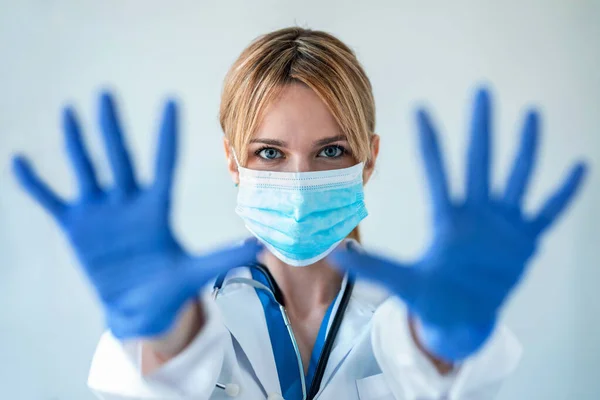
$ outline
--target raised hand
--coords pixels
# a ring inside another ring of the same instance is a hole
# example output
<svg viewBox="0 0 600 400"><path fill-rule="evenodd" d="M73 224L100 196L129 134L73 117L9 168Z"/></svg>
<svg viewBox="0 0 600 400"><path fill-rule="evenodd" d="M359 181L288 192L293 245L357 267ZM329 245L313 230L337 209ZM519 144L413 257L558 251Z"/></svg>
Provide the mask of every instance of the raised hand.
<svg viewBox="0 0 600 400"><path fill-rule="evenodd" d="M68 108L64 110L63 121L66 146L79 185L79 199L69 203L57 196L34 172L28 161L22 155L14 159L14 172L23 188L52 215L68 238L87 276L96 290L104 306L108 326L117 338L146 337L162 334L171 327L178 312L186 301L193 297L206 282L223 270L253 262L260 245L252 240L199 257L188 254L175 239L169 223L172 185L176 159L177 109L175 102L168 102L164 110L157 153L154 182L144 188L137 182L120 127L113 99L108 93L100 96L100 125L107 154L112 169L114 185L103 189L99 184L82 140L79 126L73 111Z"/></svg>
<svg viewBox="0 0 600 400"><path fill-rule="evenodd" d="M570 203L582 182L586 169L583 163L576 164L563 184L546 202L534 217L524 214L522 204L534 164L538 139L539 116L534 110L527 114L522 134L521 147L514 162L513 169L503 193L490 193L490 101L488 91L480 90L476 96L472 120L466 179L466 192L462 200L452 199L448 191L446 175L435 132L426 111L419 111L417 116L421 151L424 161L433 209L433 240L422 259L412 266L362 252L336 251L330 258L338 267L356 270L360 274L387 287L407 304L409 311L416 319L417 332L422 345L435 356L448 361L461 360L478 350L492 331L502 304L523 275L529 260L534 255L538 241Z"/></svg>

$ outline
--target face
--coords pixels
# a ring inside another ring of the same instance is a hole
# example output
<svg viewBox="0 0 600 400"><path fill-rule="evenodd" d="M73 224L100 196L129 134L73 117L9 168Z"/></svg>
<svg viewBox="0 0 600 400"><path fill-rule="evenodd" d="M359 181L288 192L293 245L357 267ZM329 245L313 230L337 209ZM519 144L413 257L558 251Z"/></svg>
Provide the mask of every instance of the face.
<svg viewBox="0 0 600 400"><path fill-rule="evenodd" d="M302 84L289 84L282 92L281 96L268 107L262 121L250 143L247 150L247 169L287 172L301 172L330 170L350 167L358 163L351 151L345 136L327 107L313 90ZM379 147L379 136L373 135L371 161L365 166L363 179L365 183L372 173ZM225 139L225 149L231 174L234 182L238 182L237 168L227 139Z"/></svg>

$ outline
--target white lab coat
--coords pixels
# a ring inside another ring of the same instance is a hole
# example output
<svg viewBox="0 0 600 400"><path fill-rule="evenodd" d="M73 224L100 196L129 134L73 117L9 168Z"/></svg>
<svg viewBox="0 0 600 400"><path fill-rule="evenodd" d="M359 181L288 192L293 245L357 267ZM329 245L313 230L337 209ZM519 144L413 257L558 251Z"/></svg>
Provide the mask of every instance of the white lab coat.
<svg viewBox="0 0 600 400"><path fill-rule="evenodd" d="M484 348L457 368L457 372L446 376L440 376L432 365L415 346L408 329L406 310L401 303L373 285L357 279L327 365L317 399L324 400L427 400L432 399L485 400L494 398L502 382L515 368L521 353L520 346L512 334L504 327L499 327ZM215 387L216 383L236 383L240 389L237 399L252 400L281 398L278 376L262 305L253 287L232 282L229 286L226 279L223 293L215 300L206 295L201 296L207 315L207 322L204 328L184 351L148 376L141 376L140 344L136 342L120 343L108 331L102 336L92 362L88 383L92 391L102 400L163 399L194 400L232 399L223 390ZM249 268L239 268L227 277L236 275L251 278Z"/></svg>

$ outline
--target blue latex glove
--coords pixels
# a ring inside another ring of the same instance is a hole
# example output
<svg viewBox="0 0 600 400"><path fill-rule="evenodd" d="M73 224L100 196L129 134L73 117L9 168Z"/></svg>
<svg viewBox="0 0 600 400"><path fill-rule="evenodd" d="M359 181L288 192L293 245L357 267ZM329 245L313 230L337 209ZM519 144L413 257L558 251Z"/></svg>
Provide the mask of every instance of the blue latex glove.
<svg viewBox="0 0 600 400"><path fill-rule="evenodd" d="M457 361L465 358L479 349L493 330L500 308L522 276L529 261L534 254L540 238L569 204L582 182L586 169L583 163L577 164L558 191L550 197L535 216L524 215L522 204L534 162L538 139L538 114L534 111L528 112L523 129L521 147L504 193L490 194L490 101L488 91L482 90L476 94L468 154L466 194L462 200L452 199L449 194L444 168L434 129L426 112L421 110L417 115L420 144L430 191L433 210L433 240L422 259L410 266L371 254L341 250L331 254L331 261L341 268L349 268L366 277L385 286L406 303L410 312L416 319L417 334L423 347L437 357L447 361Z"/></svg>
<svg viewBox="0 0 600 400"><path fill-rule="evenodd" d="M172 184L176 158L177 112L176 103L170 100L165 107L158 148L154 182L144 188L137 182L119 125L113 100L107 93L100 97L100 123L107 154L112 168L114 185L110 188L103 188L98 184L93 167L83 145L78 124L73 111L68 108L64 110L63 120L67 151L72 163L80 190L78 199L69 204L60 198L42 181L37 177L30 165L23 157L15 157L13 166L16 176L24 189L53 216L69 239L85 272L95 289L104 307L107 323L114 335L120 339L155 336L167 331L173 325L177 313L186 301L197 295L202 286L219 273L230 268L254 262L260 246L254 239L202 256L192 256L183 249L174 237L169 222Z"/></svg>

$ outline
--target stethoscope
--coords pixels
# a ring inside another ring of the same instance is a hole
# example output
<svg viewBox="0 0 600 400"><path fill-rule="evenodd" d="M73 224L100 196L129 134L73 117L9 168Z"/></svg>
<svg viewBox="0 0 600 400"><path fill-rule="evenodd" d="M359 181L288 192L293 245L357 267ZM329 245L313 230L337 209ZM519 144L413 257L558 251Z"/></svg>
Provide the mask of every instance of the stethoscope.
<svg viewBox="0 0 600 400"><path fill-rule="evenodd" d="M296 355L301 381L303 400L312 400L318 393L328 360L332 350L335 339L337 335L353 289L355 277L348 273L347 282L335 315L324 343L323 348L318 361L314 377L308 392L307 391L303 364L298 345L293 332L285 307L283 296L279 287L270 272L264 265L258 263L251 266L250 268L256 268L265 276L268 286L262 283L252 279L241 277L233 277L227 280L225 286L236 283L246 284L268 293L278 305L294 349ZM225 391L229 396L234 397L239 394L239 385L232 383L225 384L217 383L216 387ZM213 299L216 299L223 288L227 272L218 276L213 287ZM279 394L269 395L268 400L275 399L283 399Z"/></svg>

